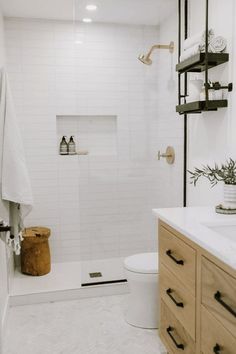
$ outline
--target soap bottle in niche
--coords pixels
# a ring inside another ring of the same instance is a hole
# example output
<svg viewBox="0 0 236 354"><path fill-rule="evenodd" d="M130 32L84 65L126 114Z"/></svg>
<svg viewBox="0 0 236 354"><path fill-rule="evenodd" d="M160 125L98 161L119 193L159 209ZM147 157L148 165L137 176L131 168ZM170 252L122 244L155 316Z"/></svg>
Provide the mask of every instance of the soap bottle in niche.
<svg viewBox="0 0 236 354"><path fill-rule="evenodd" d="M63 136L60 144L60 155L68 155L68 144L66 140L66 136Z"/></svg>
<svg viewBox="0 0 236 354"><path fill-rule="evenodd" d="M68 144L68 149L69 155L75 155L76 153L76 145L73 138L75 137L71 136Z"/></svg>

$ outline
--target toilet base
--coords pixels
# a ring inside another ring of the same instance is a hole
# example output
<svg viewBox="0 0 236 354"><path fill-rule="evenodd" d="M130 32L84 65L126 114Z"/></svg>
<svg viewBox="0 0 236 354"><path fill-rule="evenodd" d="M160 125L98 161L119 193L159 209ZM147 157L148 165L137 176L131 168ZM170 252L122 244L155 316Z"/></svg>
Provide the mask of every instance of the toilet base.
<svg viewBox="0 0 236 354"><path fill-rule="evenodd" d="M150 327L150 325L148 326L144 326L142 323L142 326L139 322L138 325L136 322L134 323L129 322L127 318L126 317L125 315L125 319L127 323L128 324L136 328L140 328L150 330L156 330L160 327L157 326L157 324L152 325L155 327Z"/></svg>
<svg viewBox="0 0 236 354"><path fill-rule="evenodd" d="M157 329L159 326L159 310L158 287L158 274L145 274L137 273L126 270L126 274L127 276L130 293L128 297L125 314L125 318L128 323L136 327L148 329Z"/></svg>

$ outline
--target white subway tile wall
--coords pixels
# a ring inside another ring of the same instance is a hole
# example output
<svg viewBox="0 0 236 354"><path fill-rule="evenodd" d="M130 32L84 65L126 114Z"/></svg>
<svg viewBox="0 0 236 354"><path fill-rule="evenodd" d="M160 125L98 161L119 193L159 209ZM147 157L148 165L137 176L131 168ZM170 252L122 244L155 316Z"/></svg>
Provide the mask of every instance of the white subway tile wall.
<svg viewBox="0 0 236 354"><path fill-rule="evenodd" d="M50 240L53 262L60 262L121 257L138 252L153 251L157 248L155 222L151 212L152 207L182 206L183 126L182 120L178 118L175 112L176 94L176 78L174 64L176 60L176 53L172 56L166 51L156 52L153 56L153 65L149 67L144 65L137 60L139 54L148 50L152 44L176 40L175 25L167 20L160 27L99 24L73 24L69 22L17 19L5 18L6 31L7 65L17 110L21 125L32 182L35 201L35 207L27 219L27 225L42 225L52 228L52 235ZM74 135L78 150L88 150L90 154L83 156L59 156L59 141L62 135ZM176 152L176 163L171 167L163 161L157 161L157 150L164 151L168 145L174 145Z"/></svg>

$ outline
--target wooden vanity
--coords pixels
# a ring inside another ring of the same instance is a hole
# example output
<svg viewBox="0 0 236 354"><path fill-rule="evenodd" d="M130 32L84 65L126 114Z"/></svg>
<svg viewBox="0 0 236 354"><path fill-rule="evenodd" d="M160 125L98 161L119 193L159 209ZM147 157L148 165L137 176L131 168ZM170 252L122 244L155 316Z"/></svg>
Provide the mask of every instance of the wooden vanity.
<svg viewBox="0 0 236 354"><path fill-rule="evenodd" d="M177 231L166 223L159 219L159 259L160 281L160 303L161 307L160 330L160 336L166 347L169 354L184 353L189 354L236 354L236 270L227 265L183 234Z"/></svg>

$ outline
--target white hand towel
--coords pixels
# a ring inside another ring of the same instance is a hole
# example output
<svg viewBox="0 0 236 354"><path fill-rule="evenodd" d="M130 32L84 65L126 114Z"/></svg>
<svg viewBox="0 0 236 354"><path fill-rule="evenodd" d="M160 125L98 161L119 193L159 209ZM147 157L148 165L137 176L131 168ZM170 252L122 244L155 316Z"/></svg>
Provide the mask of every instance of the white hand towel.
<svg viewBox="0 0 236 354"><path fill-rule="evenodd" d="M192 47L186 50L182 53L180 57L180 61L183 61L188 59L201 51L199 44L197 44Z"/></svg>
<svg viewBox="0 0 236 354"><path fill-rule="evenodd" d="M6 72L3 68L0 72L0 135L2 135L0 150L0 158L2 162L1 169L1 198L10 202L14 205L15 203L14 213L18 215L13 216L14 220L18 220L19 231L14 224L14 237L20 238L19 233L24 227L24 217L32 210L33 204L33 199L31 185L27 167L22 139L19 126L16 115L9 85L8 77ZM18 242L16 238L15 242Z"/></svg>
<svg viewBox="0 0 236 354"><path fill-rule="evenodd" d="M186 39L183 44L183 49L184 51L196 45L197 44L201 45L200 46L205 44L205 31L202 31L197 34ZM209 43L211 40L214 36L214 31L211 29L209 29L208 33L208 37Z"/></svg>

